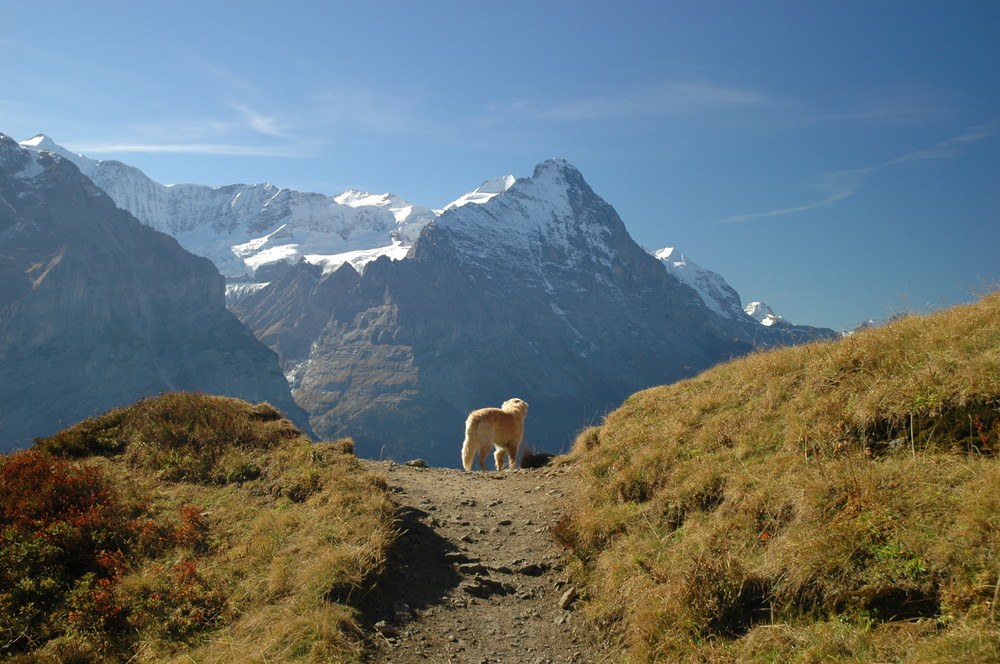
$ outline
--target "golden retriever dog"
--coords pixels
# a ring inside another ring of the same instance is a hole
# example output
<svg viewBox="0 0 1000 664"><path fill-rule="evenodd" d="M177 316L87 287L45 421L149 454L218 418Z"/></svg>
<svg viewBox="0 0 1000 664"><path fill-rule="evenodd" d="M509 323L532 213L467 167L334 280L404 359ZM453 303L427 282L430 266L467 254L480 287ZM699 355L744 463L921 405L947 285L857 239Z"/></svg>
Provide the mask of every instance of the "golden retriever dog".
<svg viewBox="0 0 1000 664"><path fill-rule="evenodd" d="M518 452L523 436L528 404L519 398L514 398L504 402L501 408L484 408L473 411L467 418L465 436L462 449L462 458L465 471L473 471L474 460L478 457L480 470L486 470L486 457L490 450L495 447L494 457L497 471L503 470L505 456L509 457L508 468L516 468Z"/></svg>

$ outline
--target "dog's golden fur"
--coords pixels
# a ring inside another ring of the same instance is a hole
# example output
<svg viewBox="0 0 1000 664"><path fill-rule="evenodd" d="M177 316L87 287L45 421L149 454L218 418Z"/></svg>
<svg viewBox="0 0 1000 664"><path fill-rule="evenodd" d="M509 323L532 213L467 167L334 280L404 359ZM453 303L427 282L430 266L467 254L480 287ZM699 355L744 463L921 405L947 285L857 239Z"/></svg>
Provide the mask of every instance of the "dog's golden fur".
<svg viewBox="0 0 1000 664"><path fill-rule="evenodd" d="M486 469L486 457L490 450L495 447L494 457L497 470L502 470L505 457L509 457L508 468L516 468L518 452L523 436L528 404L519 398L514 398L504 402L501 408L485 408L472 411L466 421L466 430L462 450L463 465L466 471L473 471L474 461L478 458L481 471Z"/></svg>

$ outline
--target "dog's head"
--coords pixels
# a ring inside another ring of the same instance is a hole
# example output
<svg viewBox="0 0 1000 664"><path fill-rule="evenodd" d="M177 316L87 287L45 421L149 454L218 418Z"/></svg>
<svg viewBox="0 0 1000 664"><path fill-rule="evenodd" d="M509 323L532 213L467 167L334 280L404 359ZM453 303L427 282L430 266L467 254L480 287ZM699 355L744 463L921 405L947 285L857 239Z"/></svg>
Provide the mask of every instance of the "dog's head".
<svg viewBox="0 0 1000 664"><path fill-rule="evenodd" d="M519 398L513 398L506 401L502 404L502 410L519 414L521 417L525 417L528 409L528 403Z"/></svg>

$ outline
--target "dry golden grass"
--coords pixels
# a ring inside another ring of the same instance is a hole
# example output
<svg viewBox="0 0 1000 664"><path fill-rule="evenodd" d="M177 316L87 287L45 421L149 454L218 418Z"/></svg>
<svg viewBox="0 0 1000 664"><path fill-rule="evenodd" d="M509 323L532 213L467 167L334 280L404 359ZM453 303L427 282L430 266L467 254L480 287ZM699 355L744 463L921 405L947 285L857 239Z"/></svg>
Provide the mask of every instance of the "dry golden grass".
<svg viewBox="0 0 1000 664"><path fill-rule="evenodd" d="M357 606L382 570L393 538L395 512L383 479L366 471L354 455L351 440L313 444L268 405L196 394L168 394L89 420L35 444L38 450L81 458L79 462L99 466L123 492L145 507L143 517L169 538L147 549L129 551L129 567L110 587L118 603L126 602L127 629L113 632L82 631L70 625L64 637L39 646L22 661L119 661L144 662L354 662L362 659L364 649ZM181 513L199 527L188 537Z"/></svg>
<svg viewBox="0 0 1000 664"><path fill-rule="evenodd" d="M576 507L557 532L576 552L576 573L588 590L588 611L622 638L628 661L701 662L1000 662L1000 564L1000 317L1000 293L975 303L926 317L911 317L837 341L760 353L719 366L693 379L635 394L600 426L582 433L571 455L583 479Z"/></svg>
<svg viewBox="0 0 1000 664"><path fill-rule="evenodd" d="M282 450L283 471L267 496L254 496L252 491L234 490L219 496L210 516L211 528L217 535L209 563L220 587L228 589L231 619L167 661L188 662L337 662L360 661L363 651L356 607L385 565L385 557L392 540L394 511L382 479L365 472L352 454L346 454L339 445L319 443ZM163 661L162 653L156 653L147 661ZM312 487L305 497L303 486Z"/></svg>

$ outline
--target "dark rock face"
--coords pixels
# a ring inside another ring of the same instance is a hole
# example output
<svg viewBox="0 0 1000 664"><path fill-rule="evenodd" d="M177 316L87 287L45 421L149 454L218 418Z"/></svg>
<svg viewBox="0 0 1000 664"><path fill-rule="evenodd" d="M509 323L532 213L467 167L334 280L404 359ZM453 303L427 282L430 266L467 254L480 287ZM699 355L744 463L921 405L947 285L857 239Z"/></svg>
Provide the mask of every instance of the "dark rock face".
<svg viewBox="0 0 1000 664"><path fill-rule="evenodd" d="M681 379L758 346L785 341L751 320L737 321L711 312L692 289L668 274L660 262L633 242L617 213L591 190L577 170L559 159L539 165L533 178L518 181L505 193L484 204L451 210L424 230L405 261L378 259L360 275L347 267L325 276L305 264L240 302L233 310L279 353L286 372L295 371L294 393L320 437L353 436L361 456L402 459L420 456L433 465L457 466L467 412L519 396L530 404L525 437L526 446L558 452L584 427L640 389Z"/></svg>
<svg viewBox="0 0 1000 664"><path fill-rule="evenodd" d="M81 174L74 164L47 153L34 154L20 148L12 139L0 134L0 405L0 450L14 449L86 417L165 391L192 390L272 403L300 426L309 427L304 412L294 404L274 353L257 341L249 330L224 308L224 281L210 261L185 252L173 238L142 225Z"/></svg>

